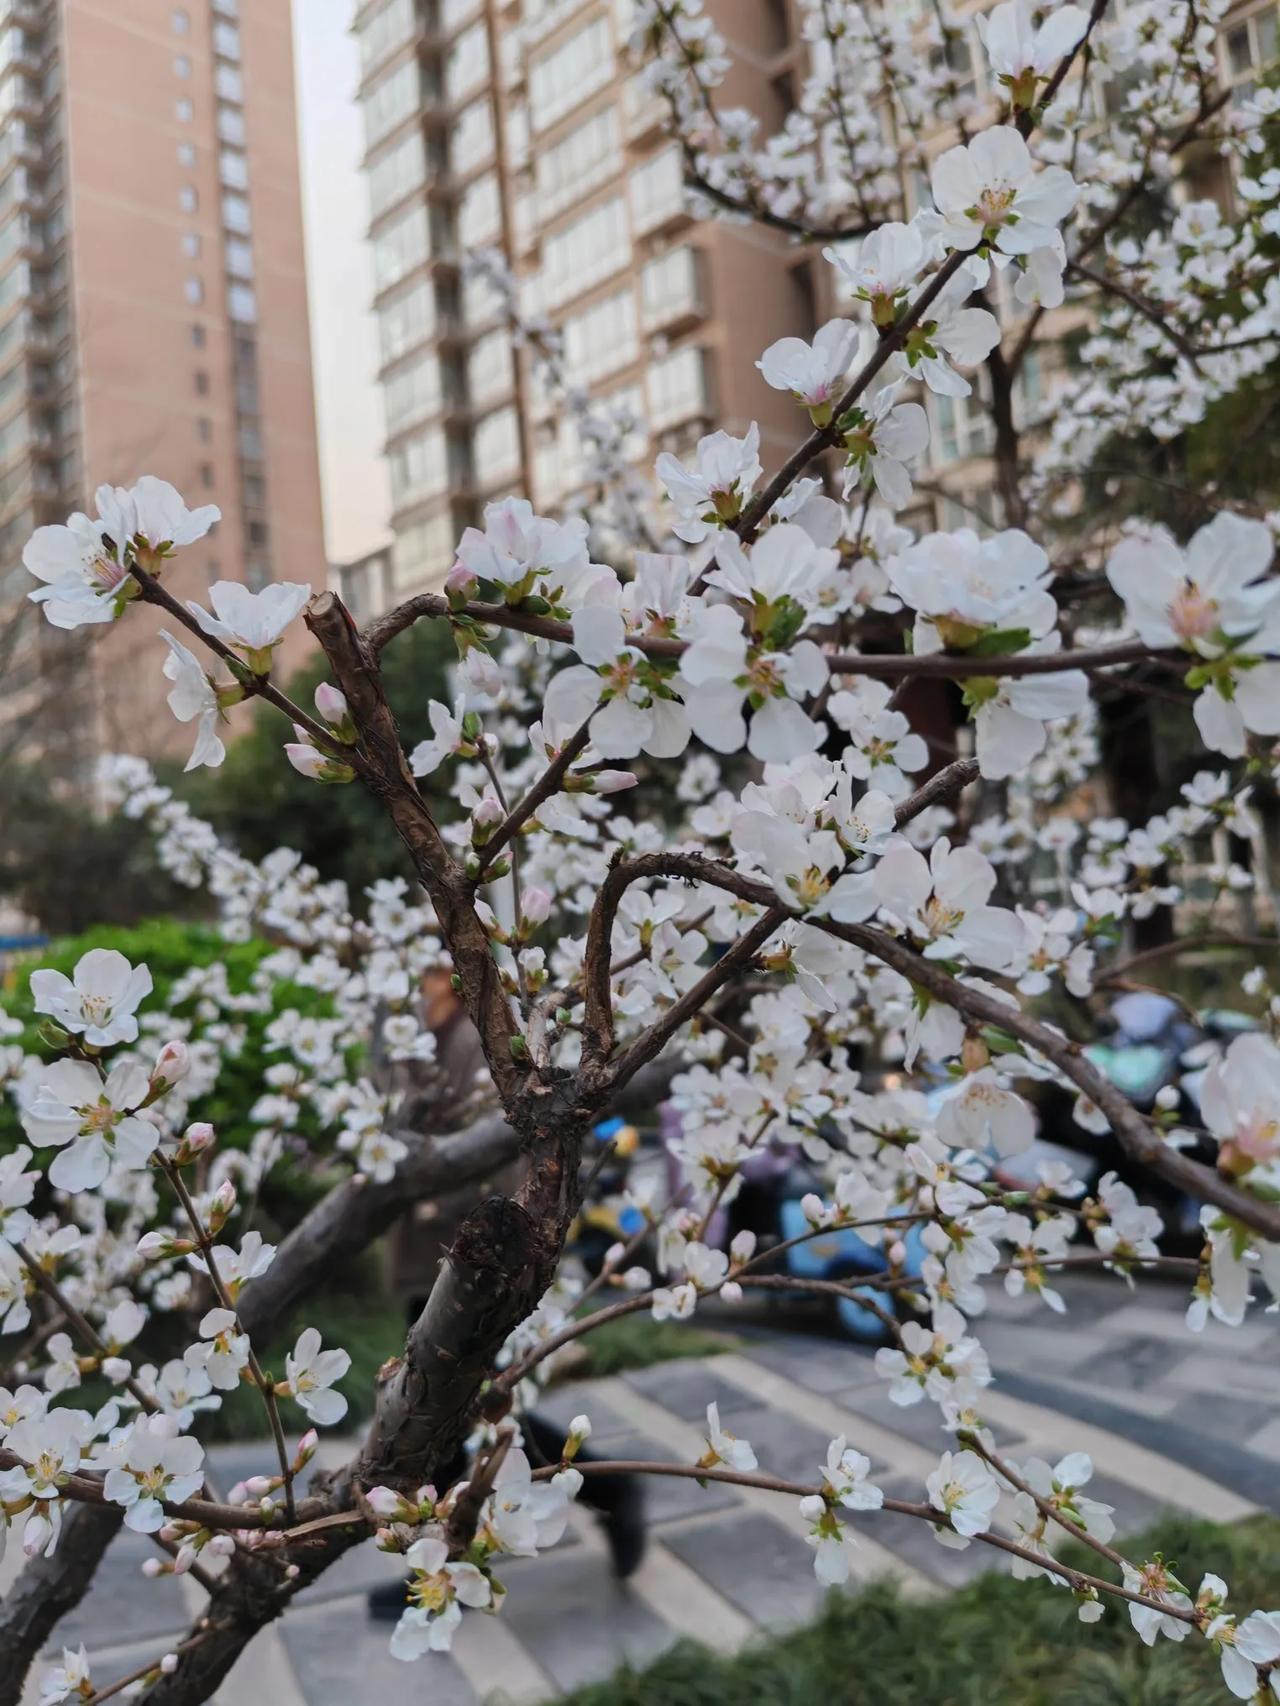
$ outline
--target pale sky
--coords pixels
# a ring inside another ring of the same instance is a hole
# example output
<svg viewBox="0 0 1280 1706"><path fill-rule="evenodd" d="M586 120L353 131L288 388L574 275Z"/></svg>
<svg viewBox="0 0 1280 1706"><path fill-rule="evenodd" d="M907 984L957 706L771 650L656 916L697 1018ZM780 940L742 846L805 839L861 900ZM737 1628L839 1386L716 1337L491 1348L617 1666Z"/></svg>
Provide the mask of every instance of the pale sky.
<svg viewBox="0 0 1280 1706"><path fill-rule="evenodd" d="M331 561L342 562L362 555L388 540L389 485L380 450L383 434L382 402L375 380L378 363L376 327L369 307L372 291L365 184L358 168L362 149L361 119L353 96L358 80L358 50L348 28L355 0L293 0L302 182L308 264L311 332L319 432L327 551Z"/></svg>

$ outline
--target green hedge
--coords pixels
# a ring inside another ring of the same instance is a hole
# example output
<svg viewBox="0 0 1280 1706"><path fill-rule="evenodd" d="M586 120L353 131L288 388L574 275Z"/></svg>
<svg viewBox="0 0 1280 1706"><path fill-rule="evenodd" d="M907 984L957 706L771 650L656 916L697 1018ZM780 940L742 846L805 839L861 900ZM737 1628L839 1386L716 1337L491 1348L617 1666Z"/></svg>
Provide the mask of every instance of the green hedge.
<svg viewBox="0 0 1280 1706"><path fill-rule="evenodd" d="M994 1572L943 1598L912 1600L888 1582L877 1582L853 1595L832 1593L819 1620L782 1638L756 1642L729 1659L683 1641L642 1672L628 1668L567 1698L566 1706L813 1706L814 1701L839 1706L1218 1706L1230 1698L1222 1684L1219 1661L1202 1637L1194 1634L1178 1645L1162 1638L1150 1651L1140 1643L1120 1602L1108 1601L1104 1619L1090 1627L1079 1624L1072 1596L1044 1581L1020 1582ZM1172 1515L1120 1550L1139 1561L1161 1551L1195 1593L1202 1573L1212 1571L1226 1579L1237 1615L1280 1605L1280 1520L1265 1516L1230 1528ZM1063 1561L1118 1582L1118 1573L1074 1543L1062 1552Z"/></svg>
<svg viewBox="0 0 1280 1706"><path fill-rule="evenodd" d="M174 983L193 966L225 965L230 990L241 994L250 988L255 969L272 949L266 942L229 943L210 925L155 918L133 927L101 927L55 942L8 965L0 989L0 1008L24 1023L23 1046L32 1053L50 1056L37 1034L38 1018L30 1003L29 974L44 966L70 974L80 957L92 948L112 948L122 953L134 964L145 963L151 971L155 989L142 1005L141 1012L163 1010ZM238 1056L225 1055L214 1089L193 1103L189 1118L213 1123L222 1147L248 1148L256 1129L249 1118L250 1109L264 1090L263 1069L284 1056L265 1052L265 1032L272 1016L292 1007L310 1016L326 1016L334 1011L328 995L286 982L273 990L272 1012L231 1015L232 1021L244 1026L244 1045ZM266 1207L277 1224L288 1225L317 1196L322 1183L285 1157L272 1171ZM0 1096L0 1154L25 1140L13 1100ZM297 1128L309 1137L320 1134L305 1109ZM180 1008L180 1016L191 1017L198 993Z"/></svg>

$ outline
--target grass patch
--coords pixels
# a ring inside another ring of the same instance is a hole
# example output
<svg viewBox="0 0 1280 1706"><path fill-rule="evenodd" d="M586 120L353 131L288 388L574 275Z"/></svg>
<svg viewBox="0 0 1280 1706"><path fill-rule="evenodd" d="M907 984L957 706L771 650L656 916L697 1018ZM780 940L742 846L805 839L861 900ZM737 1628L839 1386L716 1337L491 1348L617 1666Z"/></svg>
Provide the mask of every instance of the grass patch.
<svg viewBox="0 0 1280 1706"><path fill-rule="evenodd" d="M1077 1622L1072 1596L1044 1581L1018 1582L994 1572L942 1599L913 1602L888 1582L876 1582L855 1595L832 1593L817 1621L784 1637L756 1643L729 1659L689 1642L679 1644L642 1672L624 1668L607 1681L569 1695L565 1706L810 1706L816 1701L862 1706L1219 1706L1227 1699L1216 1655L1197 1634L1178 1645L1162 1639L1153 1650L1141 1645L1120 1602L1110 1601L1102 1622L1086 1627ZM1170 1515L1121 1550L1140 1560L1161 1549L1194 1593L1205 1570L1223 1575L1237 1613L1280 1605L1280 1520L1264 1516L1230 1527ZM1073 1545L1063 1551L1064 1561L1119 1579L1097 1556Z"/></svg>
<svg viewBox="0 0 1280 1706"><path fill-rule="evenodd" d="M675 1321L655 1321L650 1315L637 1312L603 1324L579 1340L581 1355L566 1372L567 1379L605 1377L667 1361L711 1356L739 1349L739 1341L730 1335L687 1326Z"/></svg>

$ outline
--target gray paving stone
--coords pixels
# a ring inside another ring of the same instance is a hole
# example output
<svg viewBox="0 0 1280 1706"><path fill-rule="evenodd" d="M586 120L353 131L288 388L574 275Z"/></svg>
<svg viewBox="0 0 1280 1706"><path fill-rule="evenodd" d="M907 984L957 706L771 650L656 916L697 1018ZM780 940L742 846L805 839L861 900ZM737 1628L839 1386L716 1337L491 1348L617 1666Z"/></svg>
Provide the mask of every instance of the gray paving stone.
<svg viewBox="0 0 1280 1706"><path fill-rule="evenodd" d="M151 1580L142 1575L141 1566L147 1558L163 1556L157 1547L143 1537L123 1528L105 1552L89 1594L57 1624L57 1644L75 1647L83 1642L91 1652L95 1647L110 1646L136 1638L140 1641L185 1630L191 1620L180 1584L170 1575Z"/></svg>
<svg viewBox="0 0 1280 1706"><path fill-rule="evenodd" d="M1062 1370L1109 1393L1127 1390L1144 1392L1151 1388L1159 1388L1187 1359L1186 1355L1180 1355L1166 1342L1143 1337L1134 1337L1117 1342L1107 1341L1107 1347L1099 1356L1096 1341L1092 1353L1075 1362L1064 1355L1059 1365Z"/></svg>
<svg viewBox="0 0 1280 1706"><path fill-rule="evenodd" d="M1276 1447L1280 1449L1280 1397L1276 1401L1243 1399L1213 1405L1212 1427L1221 1437L1254 1450L1262 1449L1255 1442L1270 1424L1276 1427ZM1183 1426L1202 1430L1206 1425L1206 1396L1181 1397L1168 1413L1169 1420Z"/></svg>
<svg viewBox="0 0 1280 1706"><path fill-rule="evenodd" d="M1113 1506L1117 1535L1122 1537L1135 1534L1153 1525L1160 1516L1178 1508L1172 1500L1153 1497L1145 1491L1111 1476L1095 1472L1085 1491L1087 1495L1099 1501Z"/></svg>
<svg viewBox="0 0 1280 1706"><path fill-rule="evenodd" d="M742 1433L751 1443L763 1471L787 1480L817 1485L832 1437L822 1431L799 1422L786 1413L770 1409L758 1409L748 1418L735 1418L735 1431L741 1426ZM873 1458L873 1469L880 1468Z"/></svg>
<svg viewBox="0 0 1280 1706"><path fill-rule="evenodd" d="M715 1373L713 1359L670 1362L626 1373L625 1379L635 1390L680 1418L700 1426L704 1423L708 1403L718 1402L722 1424L731 1425L734 1414L755 1408L761 1401Z"/></svg>
<svg viewBox="0 0 1280 1706"><path fill-rule="evenodd" d="M872 1351L836 1341L805 1339L799 1346L792 1340L781 1342L749 1342L745 1353L752 1359L818 1393L832 1393L880 1381L880 1377L875 1373Z"/></svg>
<svg viewBox="0 0 1280 1706"><path fill-rule="evenodd" d="M732 1486L723 1482L711 1481L700 1487L697 1482L683 1478L649 1475L642 1477L647 1521L656 1524L737 1505L741 1502ZM651 1462L672 1462L673 1454L669 1448L643 1434L627 1434L611 1441L609 1455L622 1460L635 1459Z"/></svg>
<svg viewBox="0 0 1280 1706"><path fill-rule="evenodd" d="M624 1586L616 1583L598 1555L579 1547L576 1552L547 1555L525 1573L501 1614L518 1639L560 1688L567 1690L603 1678L624 1662L642 1667L675 1641L675 1633Z"/></svg>
<svg viewBox="0 0 1280 1706"><path fill-rule="evenodd" d="M682 1529L675 1527L663 1533L663 1543L756 1624L771 1631L787 1630L812 1618L820 1608L824 1592L813 1571L813 1553L803 1540L760 1512L746 1511Z"/></svg>
<svg viewBox="0 0 1280 1706"><path fill-rule="evenodd" d="M360 1706L379 1699L415 1699L432 1702L432 1706L475 1706L476 1695L452 1659L444 1654L429 1654L411 1666L392 1657L388 1648L392 1624L369 1621L359 1601L349 1601L340 1606L299 1606L280 1622L280 1631L301 1692L309 1706Z"/></svg>
<svg viewBox="0 0 1280 1706"><path fill-rule="evenodd" d="M604 1398L597 1395L590 1383L570 1383L560 1386L552 1387L539 1396L535 1409L538 1416L567 1431L570 1422L579 1414L586 1413L592 1424L592 1437L594 1442L629 1431L630 1424L607 1404Z"/></svg>
<svg viewBox="0 0 1280 1706"><path fill-rule="evenodd" d="M953 1447L955 1438L944 1428L939 1407L927 1399L912 1406L895 1405L890 1398L888 1382L879 1378L874 1386L863 1386L831 1395L834 1402L895 1435L938 1454ZM991 1424L991 1431L998 1446L1002 1449L1016 1442L1019 1437L1015 1432L998 1424ZM850 1444L859 1445L855 1434L850 1434Z"/></svg>
<svg viewBox="0 0 1280 1706"><path fill-rule="evenodd" d="M1248 1449L1264 1457L1280 1461L1280 1416L1276 1416L1264 1426L1247 1441Z"/></svg>

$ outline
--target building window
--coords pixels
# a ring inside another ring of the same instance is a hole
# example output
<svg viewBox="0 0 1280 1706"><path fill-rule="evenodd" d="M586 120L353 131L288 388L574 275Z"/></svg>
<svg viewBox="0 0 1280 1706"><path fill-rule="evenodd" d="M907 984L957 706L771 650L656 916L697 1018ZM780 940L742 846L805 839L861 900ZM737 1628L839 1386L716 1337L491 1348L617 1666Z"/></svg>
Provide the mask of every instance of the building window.
<svg viewBox="0 0 1280 1706"><path fill-rule="evenodd" d="M514 408L507 407L481 420L476 426L473 442L473 456L478 486L487 490L511 482L520 472L520 439L517 413Z"/></svg>
<svg viewBox="0 0 1280 1706"><path fill-rule="evenodd" d="M396 447L388 458L393 506L399 508L409 501L441 495L448 490L450 475L447 441L444 432L438 427L428 429Z"/></svg>
<svg viewBox="0 0 1280 1706"><path fill-rule="evenodd" d="M549 309L582 293L624 267L630 259L630 245L625 206L619 195L605 202L558 233L546 238L543 244L543 305Z"/></svg>
<svg viewBox="0 0 1280 1706"><path fill-rule="evenodd" d="M698 260L696 251L688 247L680 247L667 252L647 264L640 273L643 328L647 331L655 331L678 319L701 312Z"/></svg>
<svg viewBox="0 0 1280 1706"><path fill-rule="evenodd" d="M228 189L242 191L248 188L248 168L246 155L237 151L221 149L219 159L219 164L221 183Z"/></svg>
<svg viewBox="0 0 1280 1706"><path fill-rule="evenodd" d="M175 103L175 116L179 123L188 123L192 122L194 114L193 104L190 99L184 97L178 99Z"/></svg>
<svg viewBox="0 0 1280 1706"><path fill-rule="evenodd" d="M191 305L201 305L204 300L204 289L202 280L198 277L189 277L185 282L185 293L186 301Z"/></svg>
<svg viewBox="0 0 1280 1706"><path fill-rule="evenodd" d="M191 76L192 64L190 57L184 54L174 56L173 67L175 75L182 79L186 79Z"/></svg>
<svg viewBox="0 0 1280 1706"><path fill-rule="evenodd" d="M206 489L213 489L215 482L215 475L213 466L207 462L200 465L200 475L202 486Z"/></svg>
<svg viewBox="0 0 1280 1706"><path fill-rule="evenodd" d="M205 370L197 370L194 374L194 382L196 393L200 395L207 395L210 387L209 376ZM203 328L199 329L203 332Z"/></svg>
<svg viewBox="0 0 1280 1706"><path fill-rule="evenodd" d="M491 242L498 236L501 225L501 204L498 180L496 174L488 174L471 184L462 197L458 215L458 238L464 248L475 248Z"/></svg>
<svg viewBox="0 0 1280 1706"><path fill-rule="evenodd" d="M181 211L187 214L194 214L198 207L198 193L194 186L188 184L180 187L178 200Z"/></svg>
<svg viewBox="0 0 1280 1706"><path fill-rule="evenodd" d="M246 129L243 111L238 107L223 103L218 106L217 123L218 134L221 141L243 147L246 139Z"/></svg>
<svg viewBox="0 0 1280 1706"><path fill-rule="evenodd" d="M366 147L373 147L419 109L422 98L421 80L417 59L411 59L390 73L370 89L361 101Z"/></svg>
<svg viewBox="0 0 1280 1706"><path fill-rule="evenodd" d="M371 216L375 218L423 184L426 176L425 138L415 130L376 161L369 169L368 179Z"/></svg>
<svg viewBox="0 0 1280 1706"><path fill-rule="evenodd" d="M449 143L451 167L457 175L466 175L492 158L495 141L491 106L486 97L464 108L451 130Z"/></svg>
<svg viewBox="0 0 1280 1706"><path fill-rule="evenodd" d="M687 346L652 364L648 373L650 423L655 430L663 430L709 413L705 352L698 346Z"/></svg>
<svg viewBox="0 0 1280 1706"><path fill-rule="evenodd" d="M446 512L403 529L398 533L392 549L392 580L397 587L416 584L429 579L442 579L450 566L457 541L451 516Z"/></svg>
<svg viewBox="0 0 1280 1706"><path fill-rule="evenodd" d="M202 241L199 233L184 233L182 240L182 252L188 258L199 258L201 253Z"/></svg>
<svg viewBox="0 0 1280 1706"><path fill-rule="evenodd" d="M487 30L484 22L480 21L462 32L454 41L448 51L445 76L446 93L450 103L456 103L470 93L489 73L489 60Z"/></svg>
<svg viewBox="0 0 1280 1706"><path fill-rule="evenodd" d="M378 308L378 318L380 351L383 364L393 361L434 334L436 328L435 299L432 285L425 279Z"/></svg>
<svg viewBox="0 0 1280 1706"><path fill-rule="evenodd" d="M637 233L648 232L684 211L685 197L682 162L678 145L666 149L631 173L630 192L634 227Z"/></svg>
<svg viewBox="0 0 1280 1706"><path fill-rule="evenodd" d="M241 54L240 32L236 24L215 21L213 36L214 51L222 58L233 61L239 61Z"/></svg>
<svg viewBox="0 0 1280 1706"><path fill-rule="evenodd" d="M427 353L398 371L387 380L384 392L387 433L394 434L438 412L443 399L443 381L440 361L436 353Z"/></svg>
<svg viewBox="0 0 1280 1706"><path fill-rule="evenodd" d="M239 284L231 284L228 293L228 308L230 316L233 320L244 323L256 322L257 317L257 308L255 292L250 287Z"/></svg>
<svg viewBox="0 0 1280 1706"><path fill-rule="evenodd" d="M553 51L531 63L529 74L531 124L535 131L543 130L608 82L614 71L614 56L610 22L607 17L600 15Z"/></svg>
<svg viewBox="0 0 1280 1706"><path fill-rule="evenodd" d="M190 328L192 347L199 349L206 347L207 339L206 328L202 325L194 322Z"/></svg>
<svg viewBox="0 0 1280 1706"><path fill-rule="evenodd" d="M241 72L237 67L220 62L215 69L215 91L220 100L240 103L243 99L243 81Z"/></svg>
<svg viewBox="0 0 1280 1706"><path fill-rule="evenodd" d="M197 424L197 432L199 440L204 443L212 441L213 431L212 421L206 417L198 417Z"/></svg>
<svg viewBox="0 0 1280 1706"><path fill-rule="evenodd" d="M226 242L226 263L228 272L238 278L251 279L254 275L253 253L250 243L242 238L229 237Z"/></svg>
<svg viewBox="0 0 1280 1706"><path fill-rule="evenodd" d="M621 168L622 161L619 120L616 107L610 106L593 115L558 142L539 153L536 162L536 178L541 218L552 218L596 185L605 181Z"/></svg>
<svg viewBox="0 0 1280 1706"><path fill-rule="evenodd" d="M563 328L566 366L572 379L582 383L589 383L630 363L638 354L637 314L634 293L629 289L608 298L566 321Z"/></svg>
<svg viewBox="0 0 1280 1706"><path fill-rule="evenodd" d="M1225 77L1234 85L1250 84L1275 64L1280 54L1280 38L1277 9L1274 3L1270 3L1220 34Z"/></svg>
<svg viewBox="0 0 1280 1706"><path fill-rule="evenodd" d="M229 231L247 235L251 229L250 204L243 195L229 192L222 196L222 217L224 226Z"/></svg>
<svg viewBox="0 0 1280 1706"><path fill-rule="evenodd" d="M184 8L178 7L171 12L171 29L176 34L185 36L190 33L191 22L189 14Z"/></svg>
<svg viewBox="0 0 1280 1706"><path fill-rule="evenodd" d="M177 145L177 159L179 164L185 168L191 168L195 166L196 160L196 150L194 144L186 141Z"/></svg>
<svg viewBox="0 0 1280 1706"><path fill-rule="evenodd" d="M479 338L469 352L467 363L468 394L474 404L483 405L505 395L511 389L514 373L514 362L510 333L503 327Z"/></svg>
<svg viewBox="0 0 1280 1706"><path fill-rule="evenodd" d="M359 41L362 69L367 72L413 36L417 23L414 0L388 0L387 4L365 17L359 27Z"/></svg>
<svg viewBox="0 0 1280 1706"><path fill-rule="evenodd" d="M425 263L430 253L429 217L426 207L418 206L412 208L392 224L383 229L373 241L373 253L375 290L380 292L390 287Z"/></svg>

